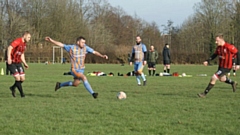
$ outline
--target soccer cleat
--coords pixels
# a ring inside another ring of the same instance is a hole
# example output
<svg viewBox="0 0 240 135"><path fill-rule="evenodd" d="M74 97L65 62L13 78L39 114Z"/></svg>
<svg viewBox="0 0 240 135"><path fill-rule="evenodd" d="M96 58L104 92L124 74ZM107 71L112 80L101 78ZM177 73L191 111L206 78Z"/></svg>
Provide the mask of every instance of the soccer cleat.
<svg viewBox="0 0 240 135"><path fill-rule="evenodd" d="M21 96L23 98L26 96L22 93Z"/></svg>
<svg viewBox="0 0 240 135"><path fill-rule="evenodd" d="M12 94L13 97L17 97L15 95L15 90L12 86L8 88L11 90Z"/></svg>
<svg viewBox="0 0 240 135"><path fill-rule="evenodd" d="M143 80L143 86L146 86L146 81L147 83L146 79L144 82Z"/></svg>
<svg viewBox="0 0 240 135"><path fill-rule="evenodd" d="M98 93L94 93L92 94L93 98L97 99L96 98L98 97Z"/></svg>
<svg viewBox="0 0 240 135"><path fill-rule="evenodd" d="M234 93L236 90L236 88L238 84L235 80L232 85L231 83L232 87Z"/></svg>
<svg viewBox="0 0 240 135"><path fill-rule="evenodd" d="M58 82L57 82L55 87L55 91L58 91L56 90L60 89L60 84L62 83Z"/></svg>
<svg viewBox="0 0 240 135"><path fill-rule="evenodd" d="M196 94L199 96L197 97L204 98L206 97L206 94L204 93L203 93Z"/></svg>

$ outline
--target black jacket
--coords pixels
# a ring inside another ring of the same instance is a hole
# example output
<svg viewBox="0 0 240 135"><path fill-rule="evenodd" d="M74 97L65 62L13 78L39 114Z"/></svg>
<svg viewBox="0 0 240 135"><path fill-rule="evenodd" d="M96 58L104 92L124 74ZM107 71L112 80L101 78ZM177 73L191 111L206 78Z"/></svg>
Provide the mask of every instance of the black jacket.
<svg viewBox="0 0 240 135"><path fill-rule="evenodd" d="M163 57L163 60L166 61L170 61L171 60L170 56L170 52L169 48L168 48L165 46L162 53Z"/></svg>

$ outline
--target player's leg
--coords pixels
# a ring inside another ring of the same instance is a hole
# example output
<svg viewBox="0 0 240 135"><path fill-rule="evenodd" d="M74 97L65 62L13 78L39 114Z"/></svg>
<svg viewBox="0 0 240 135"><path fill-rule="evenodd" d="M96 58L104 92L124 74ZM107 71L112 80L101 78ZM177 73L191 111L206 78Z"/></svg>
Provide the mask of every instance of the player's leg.
<svg viewBox="0 0 240 135"><path fill-rule="evenodd" d="M224 82L231 85L232 87L233 92L237 91L236 90L237 85L238 83L237 82L232 80L228 77L225 75L231 71L228 69L224 69L226 68L220 70L222 70L222 76L220 76L219 80L222 82Z"/></svg>
<svg viewBox="0 0 240 135"><path fill-rule="evenodd" d="M237 70L233 69L233 76L236 76L236 71Z"/></svg>
<svg viewBox="0 0 240 135"><path fill-rule="evenodd" d="M223 71L219 70L211 77L211 79L208 85L204 91L203 93L199 93L198 96L204 98L214 86L216 82L219 78L220 75L221 77L222 72Z"/></svg>
<svg viewBox="0 0 240 135"><path fill-rule="evenodd" d="M86 77L83 73L84 73L84 69L81 70L75 71L73 71L73 72L75 76L76 77L81 80L82 80L83 83L86 90L95 98L97 98L98 94L99 93L95 93L92 88ZM74 79L74 83L76 80L77 79Z"/></svg>
<svg viewBox="0 0 240 135"><path fill-rule="evenodd" d="M62 87L73 86L73 82L72 81L69 81L65 82L61 82L63 83L57 82L55 86L55 91L56 91ZM77 86L76 84L75 86Z"/></svg>
<svg viewBox="0 0 240 135"><path fill-rule="evenodd" d="M17 85L17 87L20 93L21 97L25 97L25 95L23 91L22 84L25 80L25 74L24 69L22 65L23 64L17 64L17 68L19 72L20 80Z"/></svg>
<svg viewBox="0 0 240 135"><path fill-rule="evenodd" d="M166 73L167 72L166 68L167 70L165 63L164 65L164 71L162 72Z"/></svg>
<svg viewBox="0 0 240 135"><path fill-rule="evenodd" d="M149 76L151 76L151 72L152 68L151 67L151 63L148 63L148 68Z"/></svg>
<svg viewBox="0 0 240 135"><path fill-rule="evenodd" d="M9 75L10 73L9 69L8 68L8 63L6 62L5 61L6 65L6 75Z"/></svg>
<svg viewBox="0 0 240 135"><path fill-rule="evenodd" d="M154 62L152 65L153 74L151 75L154 76L155 74L156 68L156 64Z"/></svg>
<svg viewBox="0 0 240 135"><path fill-rule="evenodd" d="M139 62L137 71L138 73L141 77L143 81L143 84L145 87L146 83L146 78L144 72L143 74L143 70L144 66L142 62Z"/></svg>
<svg viewBox="0 0 240 135"><path fill-rule="evenodd" d="M164 69L164 73L167 73L167 66L168 62L165 60L163 61Z"/></svg>
<svg viewBox="0 0 240 135"><path fill-rule="evenodd" d="M79 81L70 81L59 83L61 82L57 82L55 86L55 91L56 91L62 87L66 87L71 86L77 87L81 82L78 78ZM72 71L68 72L67 71L67 75L71 75L75 78L73 79L77 78L76 74L75 76L73 71Z"/></svg>
<svg viewBox="0 0 240 135"><path fill-rule="evenodd" d="M134 70L137 82L138 86L141 86L140 75L138 72L138 65L140 64L135 62L134 65Z"/></svg>
<svg viewBox="0 0 240 135"><path fill-rule="evenodd" d="M20 93L21 97L25 97L25 93L24 95L22 84L25 80L25 73L24 75L20 75L20 83L18 82L20 84L17 84L17 87Z"/></svg>
<svg viewBox="0 0 240 135"><path fill-rule="evenodd" d="M236 65L237 64L233 63L233 76L236 76Z"/></svg>
<svg viewBox="0 0 240 135"><path fill-rule="evenodd" d="M167 73L170 73L170 62L167 66Z"/></svg>
<svg viewBox="0 0 240 135"><path fill-rule="evenodd" d="M12 86L9 87L10 91L11 89L12 95L14 98L15 96L15 91L16 85L15 84L16 84L16 80L20 80L20 77L18 72L17 71L17 66L16 68L15 64L9 64L11 65L7 65L7 67L13 75L13 76L15 80L15 82Z"/></svg>
<svg viewBox="0 0 240 135"><path fill-rule="evenodd" d="M14 79L15 77L15 82L10 88L10 89L12 92L12 96L15 97L15 88L19 88L18 89L22 98L23 97L25 96L23 92L22 83L25 79L24 74L25 76L24 70L21 64L11 64L9 65L8 66L8 67L10 71L13 75Z"/></svg>

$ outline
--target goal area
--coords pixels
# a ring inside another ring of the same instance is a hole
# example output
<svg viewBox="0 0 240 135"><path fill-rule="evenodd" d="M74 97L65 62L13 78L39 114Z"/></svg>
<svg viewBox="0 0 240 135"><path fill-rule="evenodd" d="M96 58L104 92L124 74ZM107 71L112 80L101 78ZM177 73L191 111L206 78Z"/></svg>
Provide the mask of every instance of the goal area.
<svg viewBox="0 0 240 135"><path fill-rule="evenodd" d="M63 48L62 48L58 46L53 46L53 58L52 62L53 64L58 63L58 62L63 63ZM60 62L58 58L60 57Z"/></svg>

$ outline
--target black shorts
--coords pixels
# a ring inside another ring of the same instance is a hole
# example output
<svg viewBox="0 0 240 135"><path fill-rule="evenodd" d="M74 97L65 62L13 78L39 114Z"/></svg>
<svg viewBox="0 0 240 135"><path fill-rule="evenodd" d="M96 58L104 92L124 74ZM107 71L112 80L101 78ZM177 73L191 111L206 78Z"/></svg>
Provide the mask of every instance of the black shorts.
<svg viewBox="0 0 240 135"><path fill-rule="evenodd" d="M164 60L163 63L165 65L170 65L171 61L170 63L170 60Z"/></svg>
<svg viewBox="0 0 240 135"><path fill-rule="evenodd" d="M25 73L24 74L24 69L21 63L13 63L9 65L8 63L8 68L13 75L13 76L18 75L24 75Z"/></svg>
<svg viewBox="0 0 240 135"><path fill-rule="evenodd" d="M149 62L148 64L148 68L156 68L156 63L154 62Z"/></svg>
<svg viewBox="0 0 240 135"><path fill-rule="evenodd" d="M218 71L214 74L218 77L221 77L225 75L231 71L231 69L222 68L218 68Z"/></svg>

